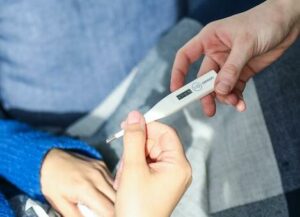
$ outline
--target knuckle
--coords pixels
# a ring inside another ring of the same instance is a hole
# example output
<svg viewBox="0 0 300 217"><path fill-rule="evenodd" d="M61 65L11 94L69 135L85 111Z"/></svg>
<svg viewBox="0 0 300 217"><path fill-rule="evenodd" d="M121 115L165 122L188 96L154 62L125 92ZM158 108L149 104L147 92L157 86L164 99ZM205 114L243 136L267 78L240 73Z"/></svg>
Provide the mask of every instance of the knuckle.
<svg viewBox="0 0 300 217"><path fill-rule="evenodd" d="M176 59L177 61L182 59L183 55L183 50L181 47L176 53L175 57L175 61ZM178 70L177 67L176 69Z"/></svg>
<svg viewBox="0 0 300 217"><path fill-rule="evenodd" d="M213 21L207 24L207 25L199 32L203 34L210 33L212 31L221 27L220 22L220 20L216 20L218 21Z"/></svg>
<svg viewBox="0 0 300 217"><path fill-rule="evenodd" d="M182 164L180 172L182 181L186 186L189 186L191 184L192 180L192 168L190 164L189 163L189 162L184 163L186 164Z"/></svg>
<svg viewBox="0 0 300 217"><path fill-rule="evenodd" d="M172 137L179 137L177 132L176 129L172 128L173 127L168 127L168 131Z"/></svg>
<svg viewBox="0 0 300 217"><path fill-rule="evenodd" d="M229 63L229 64L224 65L223 70L225 72L224 77L227 79L232 80L236 78L238 74L238 69L236 65L232 64Z"/></svg>
<svg viewBox="0 0 300 217"><path fill-rule="evenodd" d="M178 57L182 56L183 52L183 48L180 48L176 53L176 57Z"/></svg>
<svg viewBox="0 0 300 217"><path fill-rule="evenodd" d="M192 61L187 53L187 52L185 48L185 46L184 46L178 50L175 57L177 58L175 59L182 59L186 60L189 65L192 64Z"/></svg>
<svg viewBox="0 0 300 217"><path fill-rule="evenodd" d="M190 177L192 173L192 168L189 162L187 162L183 165L183 169L182 170L184 171L184 175L187 177Z"/></svg>
<svg viewBox="0 0 300 217"><path fill-rule="evenodd" d="M179 59L180 59L181 53L180 55L180 50L178 50L175 55L175 61Z"/></svg>
<svg viewBox="0 0 300 217"><path fill-rule="evenodd" d="M211 28L215 29L215 28L219 27L219 23L221 22L218 21L213 21L209 23L206 27L210 29Z"/></svg>
<svg viewBox="0 0 300 217"><path fill-rule="evenodd" d="M191 168L190 164L187 165L189 165L186 171L187 185L190 185L192 181L192 166Z"/></svg>

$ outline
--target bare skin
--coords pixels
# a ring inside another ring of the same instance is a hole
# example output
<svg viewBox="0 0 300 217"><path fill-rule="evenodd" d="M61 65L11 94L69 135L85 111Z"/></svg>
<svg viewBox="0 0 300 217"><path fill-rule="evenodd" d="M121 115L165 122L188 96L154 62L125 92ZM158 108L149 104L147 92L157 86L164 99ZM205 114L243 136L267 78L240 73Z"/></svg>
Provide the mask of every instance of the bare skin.
<svg viewBox="0 0 300 217"><path fill-rule="evenodd" d="M117 176L114 182L104 163L78 154L71 153L56 149L51 150L47 155L43 163L41 171L41 181L42 191L45 197L52 206L64 217L83 217L76 204L80 203L83 204L92 210L97 216L102 217L120 216L141 217L154 216L163 217L170 216L176 205L188 187L191 181L191 168L185 156L183 148L175 131L166 125L158 123L152 123L146 126L143 116L137 112L131 112L127 120L123 125L125 130L124 143L124 152L122 160L122 165L118 171Z"/></svg>
<svg viewBox="0 0 300 217"><path fill-rule="evenodd" d="M66 152L61 150L53 149L47 155L42 166L41 175L41 185L43 194L47 200L59 213L65 217L83 217L77 207L77 203L82 203L91 209L97 215L103 217L110 217L114 216L115 191L113 188L113 180L106 166L103 161L99 161L80 155Z"/></svg>
<svg viewBox="0 0 300 217"><path fill-rule="evenodd" d="M255 75L278 59L294 41L298 38L300 30L300 5L298 0L269 0L248 11L227 18L212 22L206 26L193 38L182 47L177 53L173 66L170 89L173 91L183 86L185 77L188 71L190 65L204 55L204 59L198 74L201 75L212 69L219 72L216 81L215 92L205 97L201 101L204 112L207 116L213 116L216 111L215 99L218 99L220 102L234 106L239 111L244 111L246 108L246 104L243 98L243 94L247 81Z"/></svg>
<svg viewBox="0 0 300 217"><path fill-rule="evenodd" d="M117 174L117 178L114 186L117 190L116 203L116 217L166 217L170 216L173 210L191 182L191 168L185 156L183 148L177 135L173 129L163 124L155 122L146 126L143 116L137 112L131 112L127 120L124 125L125 132L124 139L124 150L122 164Z"/></svg>

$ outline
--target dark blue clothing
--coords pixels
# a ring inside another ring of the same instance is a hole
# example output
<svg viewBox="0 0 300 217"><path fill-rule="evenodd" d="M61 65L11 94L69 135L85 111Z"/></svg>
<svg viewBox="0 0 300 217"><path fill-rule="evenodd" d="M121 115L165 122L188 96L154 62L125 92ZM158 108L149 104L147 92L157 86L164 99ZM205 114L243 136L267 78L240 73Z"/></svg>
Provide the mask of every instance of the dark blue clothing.
<svg viewBox="0 0 300 217"><path fill-rule="evenodd" d="M1 193L0 194L0 217L10 217L14 216L12 210L11 210L7 201Z"/></svg>

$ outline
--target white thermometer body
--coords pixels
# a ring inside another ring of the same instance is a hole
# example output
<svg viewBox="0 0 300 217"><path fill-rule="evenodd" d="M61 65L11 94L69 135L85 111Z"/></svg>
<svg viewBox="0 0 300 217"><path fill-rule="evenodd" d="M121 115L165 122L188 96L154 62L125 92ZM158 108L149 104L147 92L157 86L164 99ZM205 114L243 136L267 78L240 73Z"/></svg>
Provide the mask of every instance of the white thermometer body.
<svg viewBox="0 0 300 217"><path fill-rule="evenodd" d="M214 91L214 85L217 74L215 71L212 70L207 73L199 77L177 90L165 97L161 100L155 105L146 113L144 115L146 123L151 123L149 122L155 121L168 116L180 110L192 102L201 98L209 94ZM115 139L122 137L125 131L121 130L105 141L109 143Z"/></svg>

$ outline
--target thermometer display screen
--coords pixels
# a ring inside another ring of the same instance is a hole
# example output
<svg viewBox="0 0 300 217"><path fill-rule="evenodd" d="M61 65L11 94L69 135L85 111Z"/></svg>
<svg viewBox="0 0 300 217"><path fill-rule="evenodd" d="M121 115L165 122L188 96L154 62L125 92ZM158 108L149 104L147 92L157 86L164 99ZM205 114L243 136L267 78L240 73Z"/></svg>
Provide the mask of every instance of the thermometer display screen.
<svg viewBox="0 0 300 217"><path fill-rule="evenodd" d="M191 94L193 92L189 89L187 89L187 90L176 96L179 100L180 100Z"/></svg>

